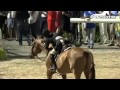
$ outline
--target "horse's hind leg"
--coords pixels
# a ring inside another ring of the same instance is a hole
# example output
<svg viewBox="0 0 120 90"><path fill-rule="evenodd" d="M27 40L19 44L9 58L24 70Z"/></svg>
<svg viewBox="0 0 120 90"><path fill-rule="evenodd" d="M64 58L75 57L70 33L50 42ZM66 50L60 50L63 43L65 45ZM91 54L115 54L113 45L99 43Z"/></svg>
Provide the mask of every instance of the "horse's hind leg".
<svg viewBox="0 0 120 90"><path fill-rule="evenodd" d="M90 70L85 70L84 72L86 79L95 79L95 70L94 65L91 69L90 67Z"/></svg>
<svg viewBox="0 0 120 90"><path fill-rule="evenodd" d="M75 79L80 79L81 77L82 72L80 73L74 73Z"/></svg>
<svg viewBox="0 0 120 90"><path fill-rule="evenodd" d="M85 69L84 74L86 78L87 79L91 79L89 78L90 74L90 71L86 70Z"/></svg>
<svg viewBox="0 0 120 90"><path fill-rule="evenodd" d="M65 74L61 75L62 77L62 79L67 79L67 75Z"/></svg>
<svg viewBox="0 0 120 90"><path fill-rule="evenodd" d="M90 79L95 79L95 69L94 65L93 65L90 71L90 77L89 75Z"/></svg>

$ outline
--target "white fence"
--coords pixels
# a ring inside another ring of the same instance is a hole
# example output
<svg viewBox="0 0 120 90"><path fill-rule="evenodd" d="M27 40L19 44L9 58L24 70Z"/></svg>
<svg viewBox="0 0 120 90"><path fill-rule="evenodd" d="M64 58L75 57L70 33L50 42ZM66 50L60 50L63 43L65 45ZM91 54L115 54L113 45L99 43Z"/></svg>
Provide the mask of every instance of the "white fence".
<svg viewBox="0 0 120 90"><path fill-rule="evenodd" d="M77 18L71 18L70 21L72 23L78 23L78 32L80 32L80 23L120 23L120 19L95 19L83 18L85 19Z"/></svg>
<svg viewBox="0 0 120 90"><path fill-rule="evenodd" d="M120 19L92 19L84 18L86 19L76 18L72 18L70 19L71 23L120 23Z"/></svg>

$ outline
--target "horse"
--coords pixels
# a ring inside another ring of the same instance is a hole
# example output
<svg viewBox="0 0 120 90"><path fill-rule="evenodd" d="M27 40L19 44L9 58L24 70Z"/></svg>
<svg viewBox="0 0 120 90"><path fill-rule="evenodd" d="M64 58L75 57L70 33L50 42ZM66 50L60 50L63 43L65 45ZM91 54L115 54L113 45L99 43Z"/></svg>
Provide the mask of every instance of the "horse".
<svg viewBox="0 0 120 90"><path fill-rule="evenodd" d="M44 45L45 43L44 44L44 39L41 37L39 37L35 39L32 44L31 52L30 57L31 59L35 58L35 56L39 57L37 55L42 52L42 51L46 53L46 57L48 54L48 50L46 50ZM51 48L52 50L53 47L51 43L49 46L49 48Z"/></svg>
<svg viewBox="0 0 120 90"><path fill-rule="evenodd" d="M61 75L63 79L67 79L67 75L65 74L72 73L73 73L75 78L76 79L80 79L81 77L82 72L84 72L84 74L87 80L88 79L95 79L95 68L94 59L93 55L89 50L77 47L72 47L67 50L62 52L61 52L60 56L59 54L56 60L57 69L57 73L58 73L60 73L60 75ZM47 71L46 73L47 75L47 79L52 79L53 74L55 74L56 72L51 71L50 68L50 67L52 64L49 52L51 50L46 50L47 52L47 57L45 58ZM39 47L37 48L41 48L40 45L38 45L35 47L33 48ZM35 52L38 52L39 49L35 49L34 53ZM40 40L39 43L36 44L41 44L43 43L40 43ZM43 47L42 48L45 46L43 44ZM38 42L37 40L36 42ZM45 48L44 49L45 51Z"/></svg>

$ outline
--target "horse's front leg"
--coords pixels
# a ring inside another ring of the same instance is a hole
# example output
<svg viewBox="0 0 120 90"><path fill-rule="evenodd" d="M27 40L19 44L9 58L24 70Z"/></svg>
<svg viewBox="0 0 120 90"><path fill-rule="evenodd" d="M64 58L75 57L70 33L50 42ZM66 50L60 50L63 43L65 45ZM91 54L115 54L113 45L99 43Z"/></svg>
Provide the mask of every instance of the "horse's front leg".
<svg viewBox="0 0 120 90"><path fill-rule="evenodd" d="M62 77L62 79L67 79L67 75L65 74L61 75Z"/></svg>
<svg viewBox="0 0 120 90"><path fill-rule="evenodd" d="M47 72L47 79L52 79L52 77L54 73L52 72L48 69Z"/></svg>

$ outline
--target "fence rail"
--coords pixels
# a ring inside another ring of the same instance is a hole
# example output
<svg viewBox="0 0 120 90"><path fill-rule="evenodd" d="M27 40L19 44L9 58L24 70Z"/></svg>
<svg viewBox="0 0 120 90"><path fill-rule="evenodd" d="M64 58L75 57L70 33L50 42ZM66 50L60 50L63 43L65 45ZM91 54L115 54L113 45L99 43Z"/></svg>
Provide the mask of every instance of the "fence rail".
<svg viewBox="0 0 120 90"><path fill-rule="evenodd" d="M120 23L120 19L92 19L84 18L86 19L78 18L72 18L70 19L71 23Z"/></svg>

